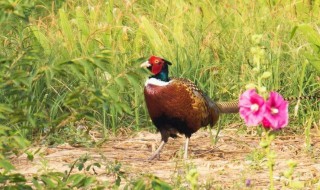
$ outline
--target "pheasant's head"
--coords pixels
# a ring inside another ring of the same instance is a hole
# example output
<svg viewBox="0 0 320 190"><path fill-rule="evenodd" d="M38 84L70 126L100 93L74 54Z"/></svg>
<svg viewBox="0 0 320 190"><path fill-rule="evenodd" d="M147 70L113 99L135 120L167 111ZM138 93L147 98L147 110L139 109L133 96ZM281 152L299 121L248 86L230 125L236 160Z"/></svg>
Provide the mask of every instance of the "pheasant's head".
<svg viewBox="0 0 320 190"><path fill-rule="evenodd" d="M168 74L168 65L172 65L170 64L172 63L162 58L154 56L151 56L147 61L141 64L141 67L144 67L150 70L153 74L151 77L159 79L165 81L169 81Z"/></svg>

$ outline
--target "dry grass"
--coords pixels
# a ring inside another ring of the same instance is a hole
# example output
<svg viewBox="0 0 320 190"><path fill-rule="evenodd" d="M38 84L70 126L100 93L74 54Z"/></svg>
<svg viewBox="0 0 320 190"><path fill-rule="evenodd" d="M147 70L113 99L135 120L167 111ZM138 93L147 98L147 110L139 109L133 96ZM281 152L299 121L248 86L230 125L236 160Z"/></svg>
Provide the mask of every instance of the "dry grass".
<svg viewBox="0 0 320 190"><path fill-rule="evenodd" d="M245 180L250 179L252 189L266 189L269 183L268 172L265 159L248 159L249 156L253 157L254 153L259 154L259 137L248 134L237 134L237 129L227 129L221 132L219 142L215 145L211 144L211 139L208 131L202 130L192 136L189 149L190 159L185 162L179 159L184 140L184 136L175 140L170 139L161 155L160 159L150 162L145 160L151 155L152 150L158 145L160 135L147 132L140 132L131 136L120 136L112 138L100 148L94 148L72 147L69 145L62 145L54 148L42 147L39 155L35 157L33 162L28 161L24 155L13 159L13 163L17 167L18 171L29 176L38 172L51 171L60 171L68 170L68 164L70 164L82 155L88 154L93 161L101 163L111 163L117 160L122 164L121 170L127 178L133 179L144 174L153 174L170 183L174 184L177 177L185 175L186 165L191 164L196 167L200 175L199 180L200 183L212 183L214 188L218 187L224 189L234 189L245 188ZM298 135L289 135L287 136L278 136L273 142L272 149L277 153L274 176L276 188L284 187L289 181L281 174L288 169L287 160L292 159L298 163L293 175L293 179L304 182L305 186L312 189L317 187L316 183L320 177L320 135L312 135L312 150L308 152L305 149L304 140L304 136ZM92 174L97 175L97 179L110 181L114 180L112 175L108 175L104 169L96 168ZM312 134L316 134L315 130Z"/></svg>

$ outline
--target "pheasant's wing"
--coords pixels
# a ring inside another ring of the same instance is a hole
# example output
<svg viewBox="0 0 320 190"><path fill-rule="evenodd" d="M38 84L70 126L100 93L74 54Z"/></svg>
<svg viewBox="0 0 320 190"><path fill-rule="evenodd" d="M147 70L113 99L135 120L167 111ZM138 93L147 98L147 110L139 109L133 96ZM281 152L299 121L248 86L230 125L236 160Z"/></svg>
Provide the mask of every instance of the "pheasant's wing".
<svg viewBox="0 0 320 190"><path fill-rule="evenodd" d="M197 105L202 108L201 110L202 115L201 113L202 126L205 126L209 124L212 126L218 121L219 117L219 109L215 102L210 98L192 82L190 80L184 79L178 79L182 81L192 90L193 94L198 101Z"/></svg>
<svg viewBox="0 0 320 190"><path fill-rule="evenodd" d="M212 107L214 107L214 103L192 82L186 79L182 79L178 78L180 79L176 79L177 83L181 83L188 92L189 96L190 96L192 101L191 104L192 109L194 114L198 114L198 119L201 123L200 124L201 126L205 126L209 124L211 125L215 123L214 121L213 123L213 114L217 114L212 110Z"/></svg>

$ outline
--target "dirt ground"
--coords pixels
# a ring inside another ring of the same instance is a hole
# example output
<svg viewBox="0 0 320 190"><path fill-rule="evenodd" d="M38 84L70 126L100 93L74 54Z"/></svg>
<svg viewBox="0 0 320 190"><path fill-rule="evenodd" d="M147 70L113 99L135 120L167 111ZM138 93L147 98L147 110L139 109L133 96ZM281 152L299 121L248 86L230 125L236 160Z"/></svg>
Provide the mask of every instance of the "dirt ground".
<svg viewBox="0 0 320 190"><path fill-rule="evenodd" d="M102 147L94 148L73 147L68 145L62 145L54 148L42 147L39 155L35 157L33 162L27 160L25 155L13 159L14 163L17 167L18 171L27 175L31 175L38 172L49 171L61 171L68 170L68 165L84 154L88 154L93 161L104 162L113 162L116 160L123 164L121 169L127 177L134 177L144 174L153 174L170 183L174 182L174 177L183 171L186 163L194 165L199 173L199 183L209 182L213 183L213 188L218 187L222 189L241 189L246 188L245 183L247 179L251 181L250 187L253 189L267 189L269 183L268 170L266 166L266 160L261 158L251 159L258 155L253 153L259 152L259 144L260 138L249 133L243 134L238 134L236 129L225 129L220 134L220 139L215 146L211 141L210 132L206 130L201 130L194 134L191 138L189 146L189 158L185 163L180 157L185 138L169 139L168 144L164 148L159 160L147 161L146 160L159 144L160 137L159 133L142 132L129 136L120 136L114 137L107 141ZM315 189L319 188L320 170L320 134L313 131L311 138L312 150L307 152L305 146L305 136L301 135L279 136L273 141L272 148L277 154L275 168L274 179L277 189L288 189L285 184L288 184L288 180L282 175L288 168L287 160L292 159L298 163L297 168L294 170L293 179L303 182L306 187L302 189ZM100 180L113 180L112 177L106 175L105 171L97 169L95 173Z"/></svg>

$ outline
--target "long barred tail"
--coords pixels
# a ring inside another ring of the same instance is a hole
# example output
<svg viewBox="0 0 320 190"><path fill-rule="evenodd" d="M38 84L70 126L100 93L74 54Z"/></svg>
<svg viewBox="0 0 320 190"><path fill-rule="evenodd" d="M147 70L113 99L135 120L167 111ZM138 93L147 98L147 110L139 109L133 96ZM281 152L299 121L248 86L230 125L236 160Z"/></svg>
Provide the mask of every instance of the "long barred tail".
<svg viewBox="0 0 320 190"><path fill-rule="evenodd" d="M320 94L317 94L313 95L309 95L297 97L293 97L283 98L286 100L290 102L290 101L305 100L316 99L320 99Z"/></svg>
<svg viewBox="0 0 320 190"><path fill-rule="evenodd" d="M220 113L237 113L239 112L239 108L238 101L231 101L229 102L216 102L216 104L219 109Z"/></svg>

